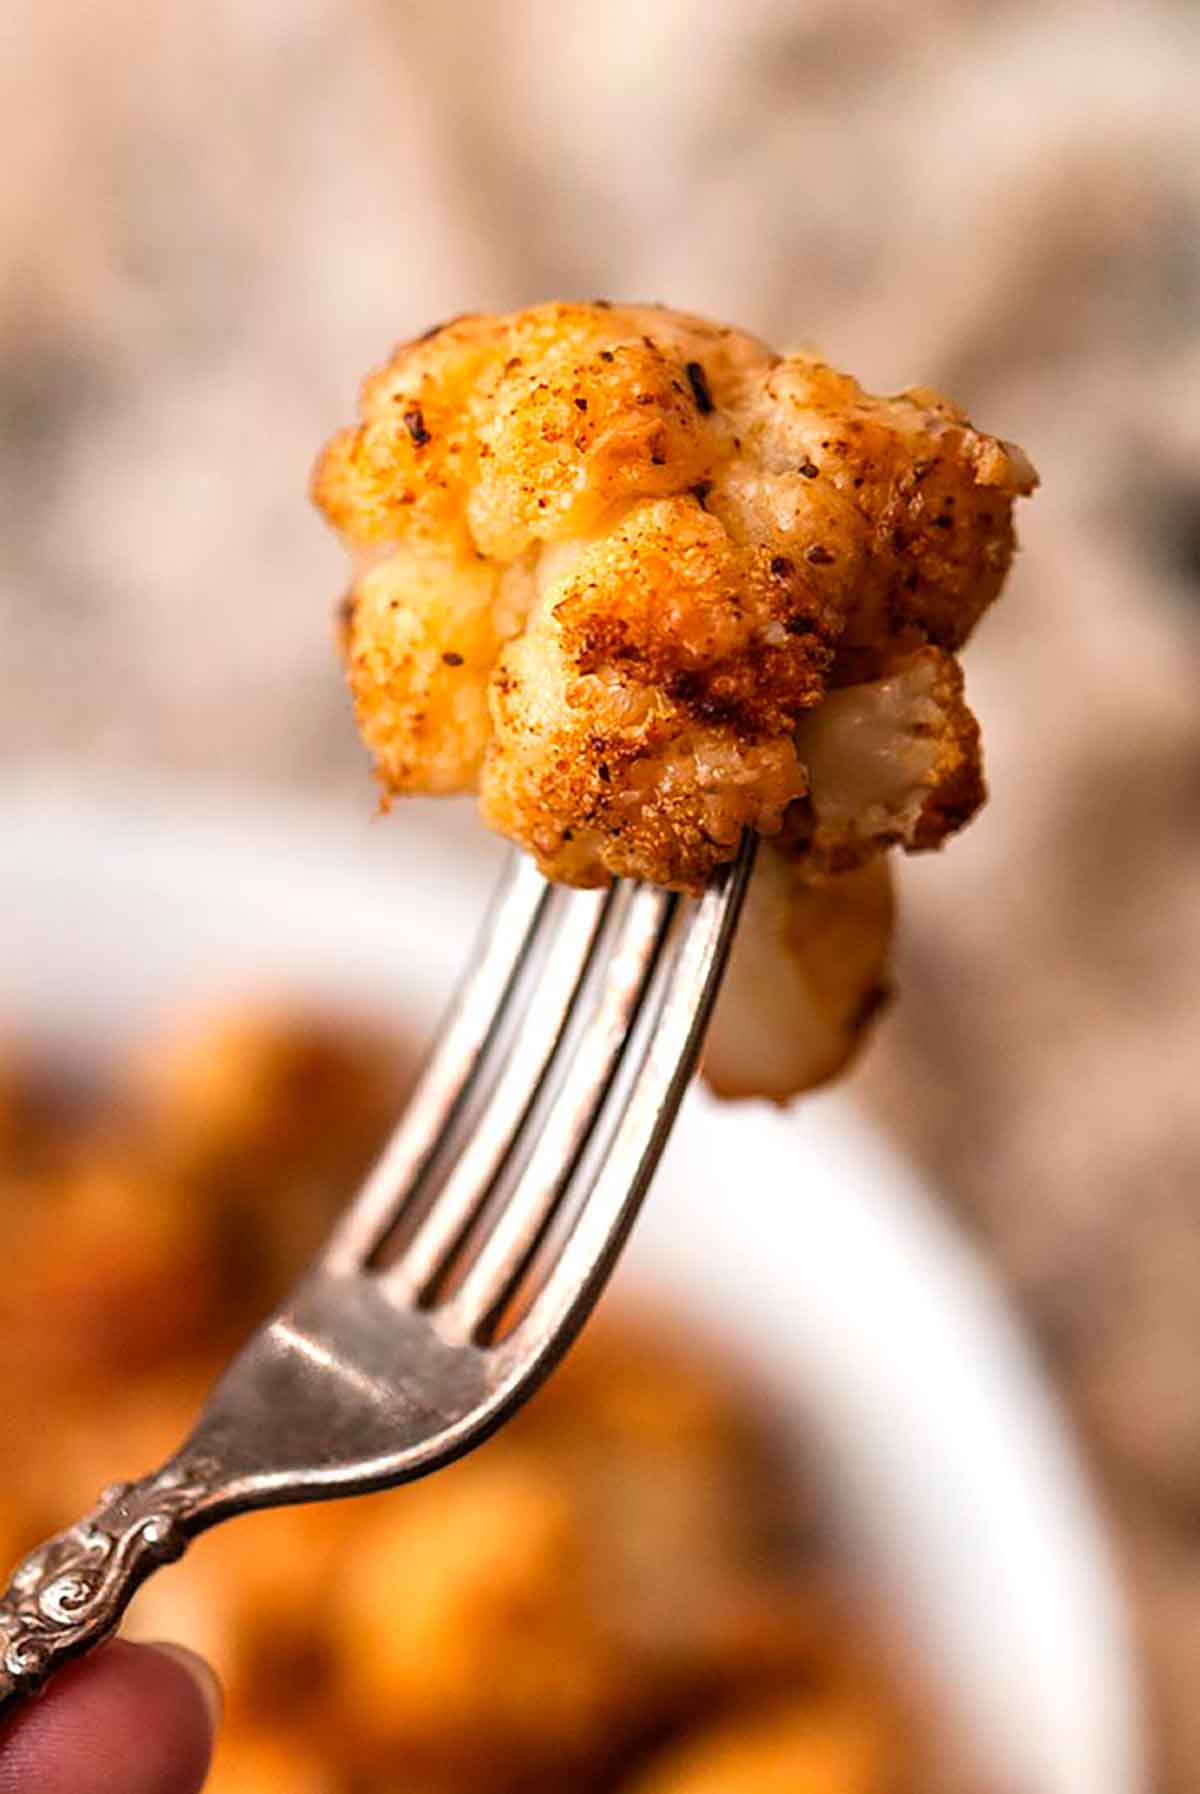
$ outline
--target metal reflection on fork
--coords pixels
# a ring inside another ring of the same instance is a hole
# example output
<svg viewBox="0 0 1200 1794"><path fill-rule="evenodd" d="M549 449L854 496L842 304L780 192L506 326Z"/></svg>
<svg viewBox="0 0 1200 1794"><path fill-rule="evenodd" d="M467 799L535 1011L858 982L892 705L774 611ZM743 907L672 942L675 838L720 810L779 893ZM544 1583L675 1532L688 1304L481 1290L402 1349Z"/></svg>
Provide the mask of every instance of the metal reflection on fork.
<svg viewBox="0 0 1200 1794"><path fill-rule="evenodd" d="M591 893L551 885L516 856L489 913L479 946L410 1105L377 1165L308 1273L230 1365L180 1451L150 1476L106 1489L93 1513L25 1558L0 1601L0 1717L5 1715L67 1661L109 1636L144 1578L209 1526L252 1509L380 1489L428 1473L476 1446L528 1397L572 1341L608 1277L653 1174L698 1055L753 864L755 838L747 834L736 859L694 900L629 882Z"/></svg>

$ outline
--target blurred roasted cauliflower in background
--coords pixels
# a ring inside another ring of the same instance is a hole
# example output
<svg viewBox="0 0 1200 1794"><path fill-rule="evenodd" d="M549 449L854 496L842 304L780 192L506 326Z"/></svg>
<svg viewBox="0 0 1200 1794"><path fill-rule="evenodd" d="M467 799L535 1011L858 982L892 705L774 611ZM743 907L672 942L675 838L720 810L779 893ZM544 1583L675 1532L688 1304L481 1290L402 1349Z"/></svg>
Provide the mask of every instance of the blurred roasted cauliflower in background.
<svg viewBox="0 0 1200 1794"><path fill-rule="evenodd" d="M1013 553L1012 501L1037 483L1021 450L976 431L959 409L924 388L880 399L810 355L778 356L750 335L661 307L548 303L507 317L464 316L404 346L363 387L360 425L333 438L316 469L315 497L355 557L341 634L360 728L386 794L478 791L484 821L530 852L547 876L586 886L628 876L695 893L748 829L776 839L787 865L765 864L730 983L762 992L754 1015L770 1076L732 1068L717 1078L724 1089L785 1095L838 1071L882 996L892 909L885 871L851 876L886 847L933 848L971 816L984 796L978 738L954 654L1001 586ZM709 1062L731 1060L721 1041L738 1006L727 996ZM762 965L764 939L791 956L773 980Z"/></svg>
<svg viewBox="0 0 1200 1794"><path fill-rule="evenodd" d="M657 1305L598 1317L560 1371L489 1447L433 1479L366 1500L323 1502L260 1513L206 1535L177 1567L141 1590L126 1622L132 1638L182 1638L216 1664L227 1699L208 1794L623 1794L717 1786L835 1788L838 1794L962 1794L957 1727L884 1623L885 1602L839 1553L815 1446L800 1465L784 1459L761 1392L716 1340ZM340 1013L263 996L209 1000L166 1018L128 1052L69 1063L0 1041L0 1210L11 1273L0 1284L0 1438L10 1442L0 1500L0 1550L14 1563L70 1511L82 1511L115 1463L160 1463L182 1436L244 1331L293 1282L384 1137L410 1062L410 1042Z"/></svg>

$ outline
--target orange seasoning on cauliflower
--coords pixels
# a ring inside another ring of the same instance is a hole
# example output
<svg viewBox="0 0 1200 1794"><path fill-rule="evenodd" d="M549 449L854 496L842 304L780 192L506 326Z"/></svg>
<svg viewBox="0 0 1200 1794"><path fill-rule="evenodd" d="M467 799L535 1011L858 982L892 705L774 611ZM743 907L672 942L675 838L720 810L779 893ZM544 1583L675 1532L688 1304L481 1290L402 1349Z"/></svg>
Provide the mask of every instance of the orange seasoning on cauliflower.
<svg viewBox="0 0 1200 1794"><path fill-rule="evenodd" d="M363 386L360 423L331 440L316 469L315 497L355 557L342 637L359 724L386 794L478 792L484 821L529 851L548 876L584 886L629 876L694 893L749 828L778 841L787 859L756 874L774 893L770 937L787 953L786 909L803 915L811 928L782 985L826 1033L776 1084L827 1077L844 1062L882 988L891 911L886 872L850 877L887 847L931 848L970 817L984 796L977 732L954 655L1001 586L1013 554L1012 503L1037 482L1022 451L976 430L958 408L924 388L881 399L810 355L777 355L749 334L655 306L548 304L507 316L464 316L404 346ZM862 916L847 977L830 979L811 926L840 938Z"/></svg>

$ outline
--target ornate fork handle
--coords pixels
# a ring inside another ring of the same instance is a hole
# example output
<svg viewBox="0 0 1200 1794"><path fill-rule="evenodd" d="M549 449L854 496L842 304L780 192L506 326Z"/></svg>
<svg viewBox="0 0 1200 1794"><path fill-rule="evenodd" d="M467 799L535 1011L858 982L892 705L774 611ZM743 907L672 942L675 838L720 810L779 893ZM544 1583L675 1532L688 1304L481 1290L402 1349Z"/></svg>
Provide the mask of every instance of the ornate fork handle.
<svg viewBox="0 0 1200 1794"><path fill-rule="evenodd" d="M213 1460L199 1457L176 1459L135 1483L110 1485L87 1517L34 1550L17 1568L0 1602L0 1718L5 1718L69 1659L86 1651L113 1632L138 1587L155 1568L180 1556L191 1538L201 1501L216 1488L218 1467Z"/></svg>

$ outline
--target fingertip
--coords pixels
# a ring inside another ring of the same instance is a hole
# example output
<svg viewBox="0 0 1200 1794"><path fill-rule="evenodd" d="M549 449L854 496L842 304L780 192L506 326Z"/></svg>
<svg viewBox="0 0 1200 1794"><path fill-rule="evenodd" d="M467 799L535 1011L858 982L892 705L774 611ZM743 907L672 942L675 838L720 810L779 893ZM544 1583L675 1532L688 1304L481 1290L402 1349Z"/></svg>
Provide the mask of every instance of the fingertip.
<svg viewBox="0 0 1200 1794"><path fill-rule="evenodd" d="M208 1769L220 1696L210 1670L189 1652L115 1641L57 1675L42 1697L20 1713L0 1740L0 1794L107 1794L198 1794Z"/></svg>
<svg viewBox="0 0 1200 1794"><path fill-rule="evenodd" d="M202 1699L208 1718L210 1734L215 1734L223 1715L224 1707L224 1693L215 1672L206 1660L190 1649L172 1641L152 1640L145 1643L144 1648L164 1655L184 1670L192 1680Z"/></svg>

